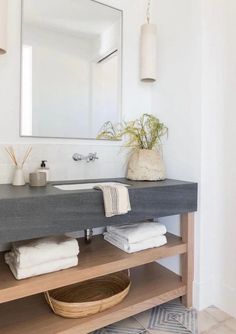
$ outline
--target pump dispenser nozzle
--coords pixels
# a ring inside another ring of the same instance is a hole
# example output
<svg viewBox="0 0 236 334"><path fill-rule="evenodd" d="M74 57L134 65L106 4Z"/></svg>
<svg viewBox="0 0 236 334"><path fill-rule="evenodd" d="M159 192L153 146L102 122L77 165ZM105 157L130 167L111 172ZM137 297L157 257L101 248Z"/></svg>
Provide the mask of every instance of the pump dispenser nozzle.
<svg viewBox="0 0 236 334"><path fill-rule="evenodd" d="M42 160L41 164L41 168L46 168L46 164L47 160Z"/></svg>

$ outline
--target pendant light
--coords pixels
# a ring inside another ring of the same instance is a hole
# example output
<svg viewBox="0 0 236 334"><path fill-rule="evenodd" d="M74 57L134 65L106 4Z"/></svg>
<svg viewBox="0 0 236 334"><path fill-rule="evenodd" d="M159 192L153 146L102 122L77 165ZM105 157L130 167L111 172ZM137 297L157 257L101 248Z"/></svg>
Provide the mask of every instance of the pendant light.
<svg viewBox="0 0 236 334"><path fill-rule="evenodd" d="M0 55L6 53L6 32L7 14L7 0L0 0Z"/></svg>
<svg viewBox="0 0 236 334"><path fill-rule="evenodd" d="M157 79L157 28L155 24L150 23L151 12L150 14L151 6L151 0L148 0L147 10L146 17L147 21L141 28L141 36L140 59L140 71L141 81L146 82L155 82Z"/></svg>

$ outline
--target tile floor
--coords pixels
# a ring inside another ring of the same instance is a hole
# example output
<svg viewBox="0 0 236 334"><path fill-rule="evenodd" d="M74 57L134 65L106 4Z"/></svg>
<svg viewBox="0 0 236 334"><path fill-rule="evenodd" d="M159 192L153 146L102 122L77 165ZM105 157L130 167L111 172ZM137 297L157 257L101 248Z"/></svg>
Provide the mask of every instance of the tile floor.
<svg viewBox="0 0 236 334"><path fill-rule="evenodd" d="M232 318L227 314L213 306L205 310L198 313L199 314L194 313L194 319L198 318L196 325L196 329L192 331L192 329L187 326L177 328L175 321L173 325L173 320L176 320L176 312L169 312L166 318L167 326L160 329L158 324L153 321L154 314L156 309L147 311L112 325L100 330L98 330L90 334L192 334L236 334L236 319ZM185 316L181 319L187 324L192 323L192 318L188 319L187 320ZM167 323L172 322L173 326L172 327ZM168 325L170 329L167 329Z"/></svg>

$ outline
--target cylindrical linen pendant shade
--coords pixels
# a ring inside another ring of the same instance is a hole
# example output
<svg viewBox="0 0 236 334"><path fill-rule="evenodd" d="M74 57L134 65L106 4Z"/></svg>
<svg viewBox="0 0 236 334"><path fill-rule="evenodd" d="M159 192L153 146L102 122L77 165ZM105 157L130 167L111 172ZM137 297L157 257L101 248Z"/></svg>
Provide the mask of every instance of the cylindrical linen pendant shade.
<svg viewBox="0 0 236 334"><path fill-rule="evenodd" d="M152 82L156 81L157 77L157 28L155 24L147 24L149 23L142 25L141 30L141 48L140 53L141 51L140 58L140 72L141 80L144 81L148 82Z"/></svg>
<svg viewBox="0 0 236 334"><path fill-rule="evenodd" d="M6 53L6 32L7 14L7 0L0 0L0 54L2 54Z"/></svg>

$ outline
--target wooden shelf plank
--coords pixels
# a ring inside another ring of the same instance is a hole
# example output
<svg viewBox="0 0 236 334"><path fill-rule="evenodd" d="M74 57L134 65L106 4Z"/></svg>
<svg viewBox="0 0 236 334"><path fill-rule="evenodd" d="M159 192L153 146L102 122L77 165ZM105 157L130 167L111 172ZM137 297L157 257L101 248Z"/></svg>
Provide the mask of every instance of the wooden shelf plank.
<svg viewBox="0 0 236 334"><path fill-rule="evenodd" d="M103 240L102 236L94 237L93 242L88 245L85 244L83 239L79 240L80 247L79 264L77 267L62 271L27 279L20 281L15 280L7 265L4 263L3 256L1 256L0 263L0 304L6 302L29 296L53 289L68 285L115 272L149 263L162 258L186 253L187 248L186 243L183 243L181 238L168 234L168 244L159 248L155 248L143 251L133 254L128 254L120 250Z"/></svg>
<svg viewBox="0 0 236 334"><path fill-rule="evenodd" d="M76 333L85 334L102 327L136 314L173 299L185 295L186 291L186 287L180 277L167 269L156 263L152 263L139 267L131 269L131 279L132 283L130 292L123 302L109 310L87 318L79 319L65 319L58 316L54 315L47 305L43 295L38 295L29 297L12 302L0 304L0 327L2 333L13 334L18 334L22 333L27 334L72 334Z"/></svg>

